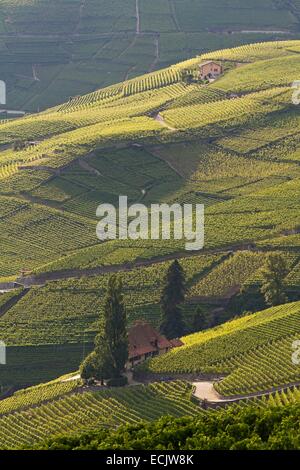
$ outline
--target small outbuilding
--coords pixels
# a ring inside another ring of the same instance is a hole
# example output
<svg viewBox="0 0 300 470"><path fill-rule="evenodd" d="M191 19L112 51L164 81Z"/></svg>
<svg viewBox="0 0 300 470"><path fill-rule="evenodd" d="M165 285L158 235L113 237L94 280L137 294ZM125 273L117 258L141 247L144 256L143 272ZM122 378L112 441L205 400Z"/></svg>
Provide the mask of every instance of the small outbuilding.
<svg viewBox="0 0 300 470"><path fill-rule="evenodd" d="M213 61L207 61L200 64L199 69L200 73L200 77L202 80L215 79L221 75L223 74L223 67L220 63Z"/></svg>

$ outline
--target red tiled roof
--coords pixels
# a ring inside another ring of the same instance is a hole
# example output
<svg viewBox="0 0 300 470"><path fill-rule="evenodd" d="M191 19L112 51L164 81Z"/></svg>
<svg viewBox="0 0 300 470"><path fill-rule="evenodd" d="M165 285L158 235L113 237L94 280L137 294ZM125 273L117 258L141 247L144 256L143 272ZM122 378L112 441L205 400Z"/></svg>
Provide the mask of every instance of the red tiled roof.
<svg viewBox="0 0 300 470"><path fill-rule="evenodd" d="M167 338L156 331L151 325L147 323L142 321L138 321L130 328L128 333L129 345L129 359L132 359L134 357L143 355L151 352L155 352L166 349L171 349L173 346L171 341L167 340Z"/></svg>
<svg viewBox="0 0 300 470"><path fill-rule="evenodd" d="M212 60L208 60L208 61L203 62L198 66L203 67L206 65L213 64L220 66L221 66L219 63Z"/></svg>
<svg viewBox="0 0 300 470"><path fill-rule="evenodd" d="M180 347L184 345L184 344L181 340L177 338L178 339L171 339L170 342L173 348L174 347Z"/></svg>

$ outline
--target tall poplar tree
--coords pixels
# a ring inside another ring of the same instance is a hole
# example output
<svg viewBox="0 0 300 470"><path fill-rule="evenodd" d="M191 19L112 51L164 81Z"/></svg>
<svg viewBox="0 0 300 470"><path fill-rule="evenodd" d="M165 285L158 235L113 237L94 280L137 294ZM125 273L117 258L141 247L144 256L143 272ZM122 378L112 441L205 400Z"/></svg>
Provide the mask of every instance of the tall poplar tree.
<svg viewBox="0 0 300 470"><path fill-rule="evenodd" d="M161 297L162 319L160 330L168 339L179 338L184 332L185 326L182 317L182 311L180 305L184 302L186 289L185 284L185 277L184 272L179 262L176 259L170 266L166 274L165 283Z"/></svg>
<svg viewBox="0 0 300 470"><path fill-rule="evenodd" d="M111 356L115 373L115 376L119 376L124 369L128 358L128 339L126 327L127 321L122 289L122 282L120 278L115 275L112 275L109 281L106 295L104 305L105 322L104 327L104 338L106 341L108 346L108 350Z"/></svg>
<svg viewBox="0 0 300 470"><path fill-rule="evenodd" d="M275 306L287 302L287 297L285 293L285 278L289 272L287 264L284 258L281 254L277 253L271 253L268 257L264 267L262 270L263 283L262 284L261 291L265 298L266 303L271 306Z"/></svg>
<svg viewBox="0 0 300 470"><path fill-rule="evenodd" d="M85 360L81 366L81 377L85 379L94 378L101 380L120 377L125 368L125 365L128 359L128 340L126 326L126 311L123 298L122 287L122 282L115 274L109 279L104 304L104 323L102 331L96 336L95 343L95 349Z"/></svg>

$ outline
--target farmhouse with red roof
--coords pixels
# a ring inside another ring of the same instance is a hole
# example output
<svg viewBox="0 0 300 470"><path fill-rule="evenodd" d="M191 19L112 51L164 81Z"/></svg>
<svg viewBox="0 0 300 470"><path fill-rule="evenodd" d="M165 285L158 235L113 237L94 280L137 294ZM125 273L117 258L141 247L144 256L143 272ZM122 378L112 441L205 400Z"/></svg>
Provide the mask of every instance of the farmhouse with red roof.
<svg viewBox="0 0 300 470"><path fill-rule="evenodd" d="M209 79L214 79L222 75L223 71L223 66L220 64L214 61L207 61L202 63L201 63L199 67L200 69L200 77L202 80Z"/></svg>
<svg viewBox="0 0 300 470"><path fill-rule="evenodd" d="M182 346L183 344L180 339L169 340L158 332L155 328L148 323L143 321L137 321L129 330L128 334L129 346L129 359L128 366L131 367L142 362L151 357L164 354L173 348Z"/></svg>

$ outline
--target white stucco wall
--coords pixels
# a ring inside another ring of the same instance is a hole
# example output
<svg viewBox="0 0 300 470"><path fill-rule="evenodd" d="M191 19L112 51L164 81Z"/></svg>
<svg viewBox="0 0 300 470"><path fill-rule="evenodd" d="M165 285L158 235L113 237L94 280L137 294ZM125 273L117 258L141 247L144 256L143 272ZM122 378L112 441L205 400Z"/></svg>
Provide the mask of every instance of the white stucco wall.
<svg viewBox="0 0 300 470"><path fill-rule="evenodd" d="M0 105L5 105L6 103L6 86L5 82L0 80Z"/></svg>
<svg viewBox="0 0 300 470"><path fill-rule="evenodd" d="M6 363L6 346L4 342L2 341L0 341L0 363L1 365L5 365Z"/></svg>

